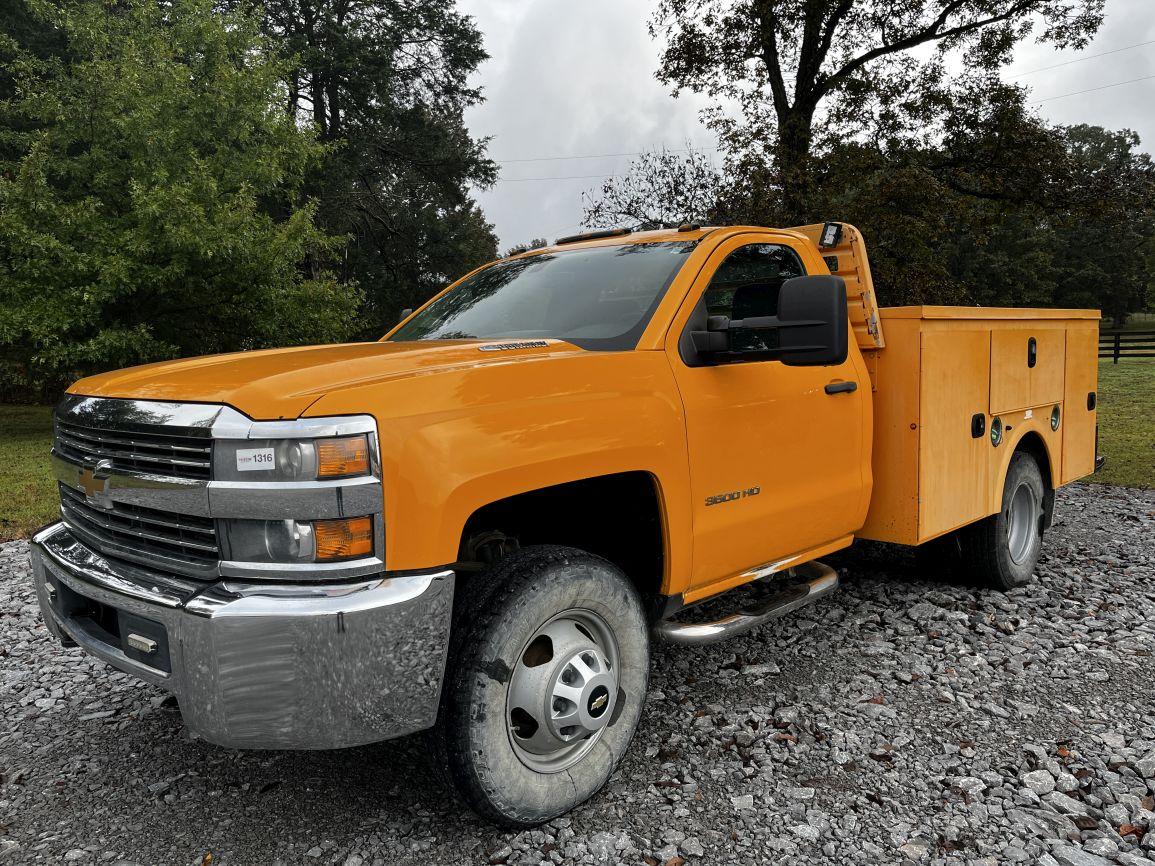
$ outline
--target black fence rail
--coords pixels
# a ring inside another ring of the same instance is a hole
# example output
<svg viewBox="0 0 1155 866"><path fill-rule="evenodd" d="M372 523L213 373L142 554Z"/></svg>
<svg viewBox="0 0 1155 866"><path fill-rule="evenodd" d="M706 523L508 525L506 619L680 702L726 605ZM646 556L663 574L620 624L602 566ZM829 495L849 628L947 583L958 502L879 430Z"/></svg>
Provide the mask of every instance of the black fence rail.
<svg viewBox="0 0 1155 866"><path fill-rule="evenodd" d="M1099 338L1099 358L1110 358L1115 365L1122 358L1155 358L1155 330L1101 330Z"/></svg>

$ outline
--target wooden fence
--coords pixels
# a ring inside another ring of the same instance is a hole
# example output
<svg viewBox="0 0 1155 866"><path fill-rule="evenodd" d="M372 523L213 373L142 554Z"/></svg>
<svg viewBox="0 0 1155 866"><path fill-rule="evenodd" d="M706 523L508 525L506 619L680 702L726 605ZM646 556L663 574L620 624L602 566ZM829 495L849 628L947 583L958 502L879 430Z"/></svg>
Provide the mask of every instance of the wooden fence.
<svg viewBox="0 0 1155 866"><path fill-rule="evenodd" d="M1099 359L1110 358L1115 365L1122 358L1155 358L1155 330L1101 330L1099 338Z"/></svg>

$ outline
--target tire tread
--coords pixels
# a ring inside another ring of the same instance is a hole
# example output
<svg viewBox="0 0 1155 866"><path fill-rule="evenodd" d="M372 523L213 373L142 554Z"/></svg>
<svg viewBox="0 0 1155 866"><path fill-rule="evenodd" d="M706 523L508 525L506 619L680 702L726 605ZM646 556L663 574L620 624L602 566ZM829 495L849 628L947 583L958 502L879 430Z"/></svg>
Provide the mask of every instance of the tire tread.
<svg viewBox="0 0 1155 866"><path fill-rule="evenodd" d="M538 825L556 815L550 810L530 812L514 804L496 801L492 790L487 789L482 778L487 767L480 762L481 754L470 756L466 726L469 720L472 672L476 670L484 644L483 639L543 570L553 565L587 561L618 570L602 558L579 549L555 545L542 545L524 548L509 555L478 576L485 581L458 604L451 636L438 723L429 735L431 750L444 778L467 805L483 818L503 827L521 829Z"/></svg>
<svg viewBox="0 0 1155 866"><path fill-rule="evenodd" d="M988 587L1005 591L1024 585L1030 577L1029 571L1025 579L1012 573L1004 560L1005 530L1000 521L1007 506L1007 492L1023 472L1035 474L1046 491L1042 476L1034 457L1020 450L1011 459L1004 483L1004 491L999 512L962 529L958 533L959 549L965 572L974 580Z"/></svg>

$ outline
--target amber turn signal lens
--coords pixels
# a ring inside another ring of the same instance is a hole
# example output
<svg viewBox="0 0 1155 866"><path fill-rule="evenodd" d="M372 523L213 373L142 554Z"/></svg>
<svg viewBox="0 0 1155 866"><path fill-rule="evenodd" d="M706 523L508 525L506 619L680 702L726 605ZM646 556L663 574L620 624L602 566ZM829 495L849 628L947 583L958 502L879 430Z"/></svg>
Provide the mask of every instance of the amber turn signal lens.
<svg viewBox="0 0 1155 866"><path fill-rule="evenodd" d="M316 444L318 459L318 477L329 478L368 474L370 465L368 440L365 435L317 440Z"/></svg>
<svg viewBox="0 0 1155 866"><path fill-rule="evenodd" d="M345 519L329 520L319 520L314 522L314 533L317 561L344 559L371 555L373 550L373 537L372 520L369 516Z"/></svg>

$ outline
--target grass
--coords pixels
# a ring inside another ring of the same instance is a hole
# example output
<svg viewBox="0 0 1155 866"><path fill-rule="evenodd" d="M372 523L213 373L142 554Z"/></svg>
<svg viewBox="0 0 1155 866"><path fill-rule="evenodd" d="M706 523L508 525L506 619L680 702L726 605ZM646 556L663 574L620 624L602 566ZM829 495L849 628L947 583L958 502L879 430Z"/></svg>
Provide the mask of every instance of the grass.
<svg viewBox="0 0 1155 866"><path fill-rule="evenodd" d="M1098 394L1099 399L1100 453L1108 458L1105 467L1090 480L1100 483L1155 488L1155 359L1121 359L1117 366L1109 361L1100 361Z"/></svg>
<svg viewBox="0 0 1155 866"><path fill-rule="evenodd" d="M1155 359L1130 359L1113 366L1109 361L1099 363L1099 392L1100 452L1107 457L1106 467L1090 479L1098 483L1155 488ZM52 434L50 407L0 405L0 489L4 494L0 504L0 542L25 537L34 529L54 519L57 513L57 493L49 474L48 457Z"/></svg>
<svg viewBox="0 0 1155 866"><path fill-rule="evenodd" d="M52 436L51 407L0 405L0 489L3 493L0 499L0 542L25 537L33 530L53 519L57 513L57 492L49 474L48 457Z"/></svg>

